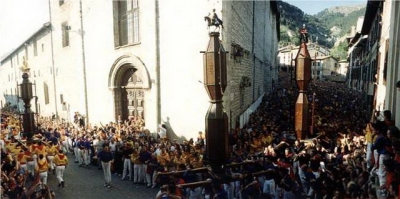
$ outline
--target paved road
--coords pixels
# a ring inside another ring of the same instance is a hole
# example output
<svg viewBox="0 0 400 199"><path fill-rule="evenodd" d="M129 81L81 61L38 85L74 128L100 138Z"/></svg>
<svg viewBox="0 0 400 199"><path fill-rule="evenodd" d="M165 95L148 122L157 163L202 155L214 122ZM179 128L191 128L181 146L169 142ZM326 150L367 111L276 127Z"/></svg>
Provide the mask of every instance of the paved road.
<svg viewBox="0 0 400 199"><path fill-rule="evenodd" d="M64 174L65 186L63 189L58 187L56 176L49 172L48 183L52 191L55 191L56 199L127 199L154 199L159 189L154 189L148 188L144 185L135 185L129 180L122 181L120 177L113 175L112 180L113 187L109 189L103 186L104 181L103 172L102 170L98 170L96 166L91 166L88 168L79 167L78 163L74 163L74 158L72 155L68 155L70 162Z"/></svg>

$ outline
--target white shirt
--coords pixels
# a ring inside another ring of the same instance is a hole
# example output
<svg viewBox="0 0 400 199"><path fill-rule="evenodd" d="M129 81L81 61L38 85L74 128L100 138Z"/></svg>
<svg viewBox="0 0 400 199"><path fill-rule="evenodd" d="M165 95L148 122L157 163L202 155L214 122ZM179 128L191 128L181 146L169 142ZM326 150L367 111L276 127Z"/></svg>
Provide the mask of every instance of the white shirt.
<svg viewBox="0 0 400 199"><path fill-rule="evenodd" d="M160 124L159 128L159 132L158 133L161 139L162 138L164 139L167 138L167 132L165 128L163 128Z"/></svg>
<svg viewBox="0 0 400 199"><path fill-rule="evenodd" d="M116 142L112 143L111 141L109 144L110 150L111 152L115 152L116 150Z"/></svg>

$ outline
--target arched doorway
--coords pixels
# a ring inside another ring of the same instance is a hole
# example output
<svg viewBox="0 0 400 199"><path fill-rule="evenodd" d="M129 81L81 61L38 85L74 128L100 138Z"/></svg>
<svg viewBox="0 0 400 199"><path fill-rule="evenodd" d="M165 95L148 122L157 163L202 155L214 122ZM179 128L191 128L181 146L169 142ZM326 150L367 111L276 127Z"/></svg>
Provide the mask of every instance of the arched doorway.
<svg viewBox="0 0 400 199"><path fill-rule="evenodd" d="M110 71L109 80L109 87L112 91L114 99L115 111L115 118L116 120L120 114L124 120L129 118L130 116L141 117L145 120L146 94L150 88L150 84L149 77L147 69L140 59L135 56L129 55L124 55L117 59L114 63Z"/></svg>
<svg viewBox="0 0 400 199"><path fill-rule="evenodd" d="M135 116L136 119L139 115L141 118L145 118L144 115L144 109L145 97L144 99L145 92L143 88L142 87L143 82L142 79L135 74L136 69L132 68L123 74L125 75L122 82L121 83L121 98L122 104L121 115L123 119L127 119L131 116Z"/></svg>

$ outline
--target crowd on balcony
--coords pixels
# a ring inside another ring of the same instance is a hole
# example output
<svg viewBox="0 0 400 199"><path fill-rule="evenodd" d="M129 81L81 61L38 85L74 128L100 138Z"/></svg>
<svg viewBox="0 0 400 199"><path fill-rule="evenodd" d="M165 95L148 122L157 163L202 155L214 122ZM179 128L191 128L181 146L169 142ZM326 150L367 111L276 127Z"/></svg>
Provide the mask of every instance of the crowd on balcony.
<svg viewBox="0 0 400 199"><path fill-rule="evenodd" d="M125 121L121 119L104 125L84 125L77 112L74 124L60 123L54 118L39 117L39 127L32 142L18 141L18 132L14 131L10 122L13 115L3 115L1 150L2 171L1 176L2 197L16 198L26 196L32 196L48 198L54 197L53 191L48 189L47 180L39 173L38 162L40 153L36 149L38 144L47 147L43 156L68 154L71 159L69 164L77 164L82 167L95 166L103 170L105 188L112 188L112 180L125 180L149 188L160 188L156 198L188 198L192 199L209 198L309 198L393 198L398 197L400 174L400 131L394 124L389 111L378 113L371 119L366 113L362 97L355 92L349 91L344 85L330 82L318 82L310 88L309 96L315 91L315 110L313 135L308 135L309 139L302 140L296 139L292 126L294 118L294 102L297 96L296 87L283 75L271 94L265 97L259 108L251 116L248 123L242 129L238 125L229 132L229 151L231 155L224 170L229 180L218 182L204 170L203 156L207 142L204 133L199 132L198 137L187 140L169 140L166 126L160 125L156 136L145 129L145 121L139 117L132 117ZM51 172L55 170L54 162L47 158L49 166L45 172ZM22 166L32 159L36 158L33 168ZM31 158L23 159L19 153L32 154ZM64 185L59 180L61 189ZM55 152L49 149L56 147Z"/></svg>

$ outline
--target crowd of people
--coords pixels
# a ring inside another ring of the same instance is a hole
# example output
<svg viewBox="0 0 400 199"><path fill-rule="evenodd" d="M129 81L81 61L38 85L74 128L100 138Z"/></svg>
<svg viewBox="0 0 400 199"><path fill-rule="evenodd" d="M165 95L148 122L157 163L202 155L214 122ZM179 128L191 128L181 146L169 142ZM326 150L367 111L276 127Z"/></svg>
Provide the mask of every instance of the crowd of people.
<svg viewBox="0 0 400 199"><path fill-rule="evenodd" d="M272 198L276 199L307 198L393 198L398 197L400 174L400 131L394 124L389 111L378 113L372 119L367 114L363 99L358 92L349 90L343 84L324 81L319 81L312 85L309 93L310 101L315 91L315 100L314 129L305 140L296 139L293 127L294 121L294 105L297 95L297 90L293 82L285 75L281 75L271 94L265 96L258 109L251 115L248 123L241 128L237 125L229 131L229 152L231 156L224 169L227 180L220 182L204 170L205 163L203 156L207 142L203 133L199 132L198 137L187 140L175 140L169 139L166 125L160 125L156 136L145 128L145 121L140 117L130 117L127 121L120 118L107 124L85 125L80 114L76 112L73 124L60 122L53 117L39 117L37 130L32 143L21 140L11 121L14 116L10 114L2 114L1 169L1 193L3 197L16 198L31 196L49 198L54 197L54 192L47 187L47 173L55 172L61 189L65 184L62 174L68 163L67 155L74 158L70 162L83 167L95 166L104 173L104 187L111 188L116 177L149 188L160 188L156 198L187 198L191 199L210 198Z"/></svg>

